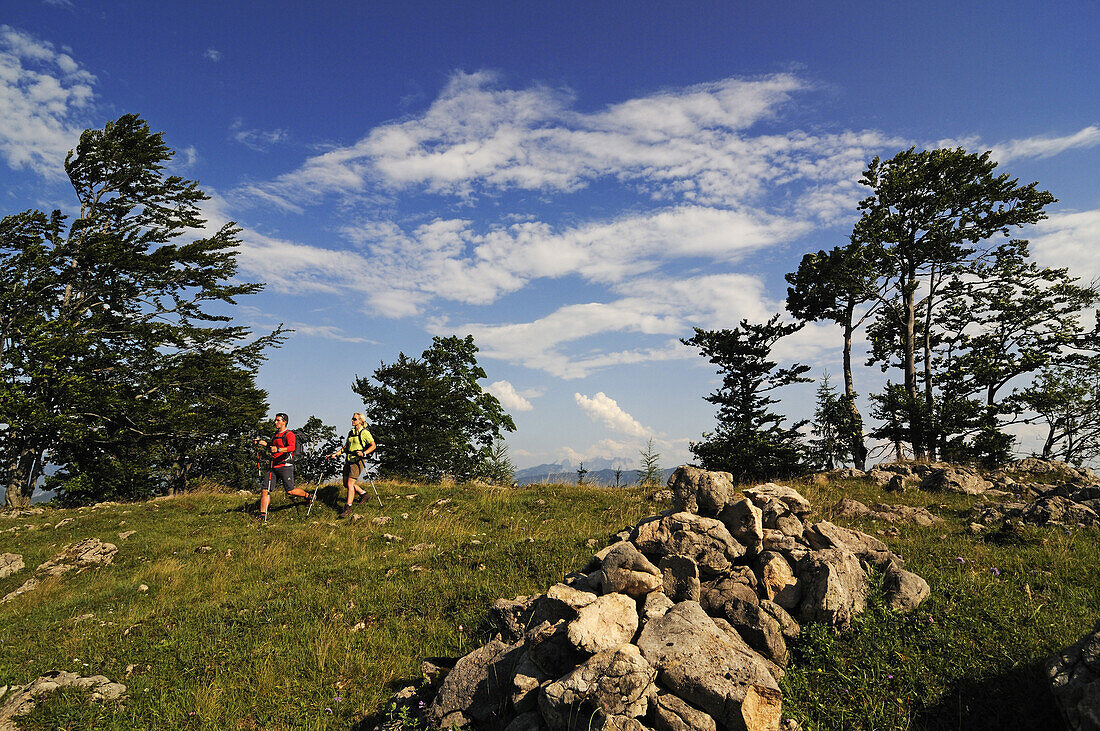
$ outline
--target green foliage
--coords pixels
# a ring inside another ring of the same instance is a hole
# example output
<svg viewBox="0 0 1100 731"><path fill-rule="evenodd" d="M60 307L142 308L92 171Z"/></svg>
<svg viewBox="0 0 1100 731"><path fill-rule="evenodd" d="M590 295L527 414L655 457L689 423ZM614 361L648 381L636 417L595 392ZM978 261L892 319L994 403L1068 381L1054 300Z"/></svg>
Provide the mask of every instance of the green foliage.
<svg viewBox="0 0 1100 731"><path fill-rule="evenodd" d="M482 477L491 484L502 485L511 485L515 480L516 467L510 458L508 446L504 439L498 437L494 442L483 470Z"/></svg>
<svg viewBox="0 0 1100 731"><path fill-rule="evenodd" d="M638 485L649 486L659 485L662 472L660 464L660 453L655 450L653 439L649 438L645 449L640 452L640 463L641 469L636 472L636 482ZM618 482L618 474L616 478Z"/></svg>
<svg viewBox="0 0 1100 731"><path fill-rule="evenodd" d="M1100 355L1045 367L1032 385L1017 397L1018 403L1040 415L1036 420L1046 424L1047 432L1041 457L1065 460L1079 466L1100 456Z"/></svg>
<svg viewBox="0 0 1100 731"><path fill-rule="evenodd" d="M808 456L812 465L818 469L831 470L851 459L850 441L847 437L854 429L859 428L852 423L853 416L846 397L838 395L835 389L829 382L829 373L825 371L817 390L815 414L810 426L813 437L808 443Z"/></svg>
<svg viewBox="0 0 1100 731"><path fill-rule="evenodd" d="M994 251L1007 253L1013 246L995 248L988 240L1007 235L1010 229L1035 223L1045 217L1044 207L1056 200L1050 193L1038 190L1036 183L1021 186L1006 174L995 174L996 165L988 152L977 156L958 148L916 152L911 148L886 161L874 158L859 181L873 192L858 205L862 213L853 233L853 241L859 241L877 251L880 285L878 327L871 330L873 362L891 362L901 368L907 397L904 416L908 430L907 439L916 457L932 456L946 437L935 421L934 350L946 342L942 330L942 313L951 281L967 281L980 276L984 260ZM918 360L924 371L918 374Z"/></svg>
<svg viewBox="0 0 1100 731"><path fill-rule="evenodd" d="M339 459L328 459L327 455L331 454L343 446L343 442L337 434L335 427L325 424L318 417L311 415L302 426L293 429L296 439L304 440L302 454L294 463L295 481L317 484L321 484L341 474L342 464Z"/></svg>
<svg viewBox="0 0 1100 731"><path fill-rule="evenodd" d="M164 165L174 154L138 116L128 114L98 130L86 130L64 164L79 204L79 212L67 228L65 215L28 211L0 220L0 374L0 413L6 414L8 427L0 436L0 471L10 504L25 503L46 462L63 468L52 484L74 501L111 497L138 497L182 486L200 473L217 474L229 459L212 444L225 441L231 451L264 404L251 376L266 347L280 342L280 332L241 346L249 333L209 308L235 303L237 297L259 291L262 285L237 282L237 228L229 223L206 238L176 243L187 230L203 229L198 206L206 197L193 182L165 174Z"/></svg>
<svg viewBox="0 0 1100 731"><path fill-rule="evenodd" d="M382 470L389 474L426 479L438 479L447 474L458 480L472 479L482 474L491 458L493 442L502 436L501 431L515 431L515 425L495 397L484 391L478 381L487 376L476 360L477 348L471 335L464 337L433 337L433 345L418 358L409 358L402 352L395 363L381 366L373 372L373 381L358 377L352 389L363 398L365 412L378 445Z"/></svg>
<svg viewBox="0 0 1100 731"><path fill-rule="evenodd" d="M791 476L806 471L806 453L799 430L806 422L799 422L789 428L783 427L784 417L770 410L777 401L770 393L786 385L810 381L802 375L809 370L808 366L794 364L787 368L777 368L777 363L768 359L772 348L778 340L801 329L802 324L780 324L778 314L765 323L755 324L742 320L740 327L732 330L706 331L695 327L695 337L681 342L700 349L702 355L717 366L723 382L717 391L707 396L706 400L718 406L718 426L714 434L704 434L704 441L691 443L691 450L707 469L731 472L736 482Z"/></svg>

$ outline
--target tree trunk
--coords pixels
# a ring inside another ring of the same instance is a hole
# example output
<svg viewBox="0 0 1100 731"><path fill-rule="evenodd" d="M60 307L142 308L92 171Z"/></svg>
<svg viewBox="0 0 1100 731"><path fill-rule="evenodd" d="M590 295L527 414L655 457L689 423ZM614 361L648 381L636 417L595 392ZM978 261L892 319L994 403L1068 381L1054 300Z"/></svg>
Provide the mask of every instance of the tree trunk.
<svg viewBox="0 0 1100 731"><path fill-rule="evenodd" d="M908 413L910 438L915 459L922 459L926 456L923 444L924 433L923 422L918 403L915 360L915 271L909 271L902 283L904 321L903 349L904 385L906 391L907 399L906 409Z"/></svg>
<svg viewBox="0 0 1100 731"><path fill-rule="evenodd" d="M855 395L851 356L853 328L852 324L854 309L854 303L849 301L846 314L846 322L844 328L843 369L844 391L850 415L852 428L848 436L849 448L855 467L862 471L866 469L867 450L863 439L861 415L855 402Z"/></svg>
<svg viewBox="0 0 1100 731"><path fill-rule="evenodd" d="M32 448L24 448L16 459L9 463L8 470L8 482L6 486L5 503L8 508L21 508L29 506L41 468L35 469L38 456Z"/></svg>
<svg viewBox="0 0 1100 731"><path fill-rule="evenodd" d="M935 459L935 447L937 440L932 382L932 352L930 339L933 303L933 299L936 286L936 272L934 264L930 273L923 336L923 369L924 393L925 445L929 459Z"/></svg>

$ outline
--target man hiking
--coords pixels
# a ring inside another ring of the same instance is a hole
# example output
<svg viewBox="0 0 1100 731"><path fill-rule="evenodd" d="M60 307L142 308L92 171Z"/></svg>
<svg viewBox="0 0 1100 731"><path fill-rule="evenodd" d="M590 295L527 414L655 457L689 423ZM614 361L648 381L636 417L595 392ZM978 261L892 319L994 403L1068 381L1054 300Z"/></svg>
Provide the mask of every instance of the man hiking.
<svg viewBox="0 0 1100 731"><path fill-rule="evenodd" d="M346 518L350 513L357 496L363 496L367 493L357 486L358 479L365 467L366 457L376 450L376 443L366 426L364 414L357 412L352 415L352 427L348 434L345 446L328 456L333 458L345 453L345 462L343 470L343 476L347 489L347 503L339 514L338 518Z"/></svg>
<svg viewBox="0 0 1100 731"><path fill-rule="evenodd" d="M277 432L270 442L259 439L254 440L258 445L268 447L270 454L270 464L266 479L262 486L259 519L266 523L271 492L276 481L282 484L288 496L301 497L310 497L307 492L294 486L293 463L293 456L296 444L295 433L287 428L288 415L280 412L275 417L275 424Z"/></svg>

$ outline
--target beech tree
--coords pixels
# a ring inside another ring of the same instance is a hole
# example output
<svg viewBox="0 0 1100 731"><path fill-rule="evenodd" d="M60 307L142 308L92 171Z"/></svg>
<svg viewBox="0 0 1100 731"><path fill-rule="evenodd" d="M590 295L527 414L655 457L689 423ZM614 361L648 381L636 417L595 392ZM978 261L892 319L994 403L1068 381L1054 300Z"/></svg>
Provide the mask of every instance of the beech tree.
<svg viewBox="0 0 1100 731"><path fill-rule="evenodd" d="M786 274L786 281L791 285L787 291L787 309L795 316L806 321L829 320L840 326L843 334L842 359L844 394L841 404L849 413L837 438L843 441L857 469L866 469L867 450L864 441L862 416L857 406L852 364L852 350L853 334L858 326L873 313L877 295L876 253L852 237L848 246L806 254L795 272ZM857 316L857 308L869 303L870 307Z"/></svg>
<svg viewBox="0 0 1100 731"><path fill-rule="evenodd" d="M164 489L173 469L156 445L177 436L170 423L196 384L175 383L167 376L189 372L201 380L205 375L188 367L188 359L203 352L224 354L226 374L251 372L263 358L264 349L281 341L281 330L249 343L247 329L231 324L230 316L213 313L213 307L234 304L238 296L259 292L263 285L237 281L237 228L229 223L206 237L178 244L185 231L204 229L198 206L206 198L195 182L164 173L173 153L139 116L127 114L99 130L87 130L65 160L65 170L76 194L79 211L71 222L59 212L28 211L5 217L0 226L0 400L7 427L0 431L0 470L9 506L26 504L47 462L61 468L50 487L95 499L111 495L137 497ZM219 434L224 425L216 424L207 435ZM254 399L262 404L262 392L251 389Z"/></svg>
<svg viewBox="0 0 1100 731"><path fill-rule="evenodd" d="M408 477L437 480L447 474L460 481L482 477L490 467L493 442L502 437L502 431L515 431L515 424L495 397L484 391L478 381L487 376L476 360L477 348L471 335L433 338L433 344L418 358L410 358L401 352L393 364L382 363L370 379L357 377L352 389L363 398L364 410L377 443L381 468L388 473Z"/></svg>
<svg viewBox="0 0 1100 731"><path fill-rule="evenodd" d="M1056 200L1049 192L1038 190L1035 182L1023 186L1006 174L995 174L997 163L990 159L990 153L972 154L958 148L916 152L913 147L885 161L874 157L859 181L873 192L858 205L862 214L854 229L853 237L878 251L878 264L893 294L882 299L879 317L889 321L883 331L900 335L897 345L905 390L909 441L917 458L934 456L935 442L933 376L933 324L937 318L944 286L953 276L969 270L991 250L990 238L1008 236L1011 229L1034 223L1045 217L1044 207ZM918 384L918 353L923 366L923 395Z"/></svg>

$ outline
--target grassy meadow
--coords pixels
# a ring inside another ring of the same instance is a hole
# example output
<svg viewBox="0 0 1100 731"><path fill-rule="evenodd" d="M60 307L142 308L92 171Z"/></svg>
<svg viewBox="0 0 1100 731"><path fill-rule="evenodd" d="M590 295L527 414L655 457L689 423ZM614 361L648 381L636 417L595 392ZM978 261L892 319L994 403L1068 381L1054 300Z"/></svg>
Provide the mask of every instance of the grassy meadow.
<svg viewBox="0 0 1100 731"><path fill-rule="evenodd" d="M649 490L542 484L517 489L379 482L383 508L372 500L356 506L362 521L337 521L337 486L324 487L310 518L278 496L266 527L250 519L256 496L211 491L146 502L0 518L0 551L22 553L27 568L0 581L0 596L14 590L64 545L93 536L120 546L112 565L45 580L40 588L0 606L0 685L22 684L54 668L126 683L130 698L122 705L88 703L78 691L53 694L19 724L25 729L313 729L374 728L395 689L418 682L423 657L461 655L482 644L485 613L492 599L540 592L585 562L608 535L668 506L649 501ZM878 535L932 586L932 596L916 613L900 616L873 605L849 634L837 637L817 626L805 626L784 683L785 713L810 729L1051 729L1061 723L1042 674L1042 660L1091 629L1100 613L1100 532L1093 529L1033 528L982 537L969 534L965 513L977 498L914 491L886 497L861 480L828 484L795 483L825 519L839 497L927 506L946 521L932 528L899 525L837 519L839 523Z"/></svg>

